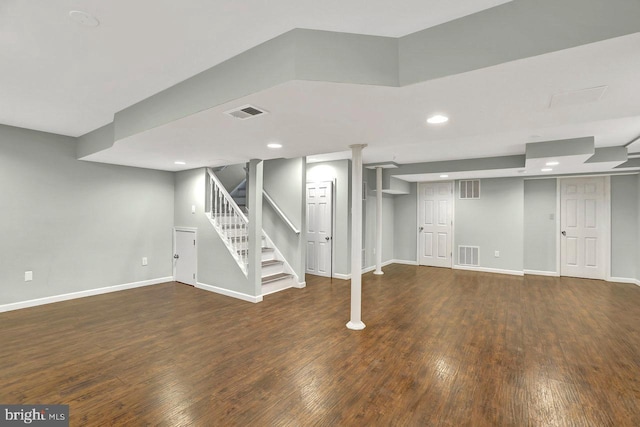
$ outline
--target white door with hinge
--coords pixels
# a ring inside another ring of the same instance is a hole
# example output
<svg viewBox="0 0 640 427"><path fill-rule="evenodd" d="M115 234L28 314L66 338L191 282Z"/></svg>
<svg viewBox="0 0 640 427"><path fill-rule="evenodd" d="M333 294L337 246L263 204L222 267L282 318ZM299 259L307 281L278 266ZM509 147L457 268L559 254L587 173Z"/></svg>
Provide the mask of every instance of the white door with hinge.
<svg viewBox="0 0 640 427"><path fill-rule="evenodd" d="M418 183L418 265L442 267L452 267L452 226L453 204L453 182L435 182L433 183Z"/></svg>
<svg viewBox="0 0 640 427"><path fill-rule="evenodd" d="M196 229L180 227L174 228L174 246L173 265L174 279L179 282L195 286L197 282L197 234Z"/></svg>
<svg viewBox="0 0 640 427"><path fill-rule="evenodd" d="M329 181L321 182L307 183L306 190L306 224L307 228L306 233L307 238L306 257L306 273L327 277L331 277L332 273L332 241L333 219L333 183Z"/></svg>
<svg viewBox="0 0 640 427"><path fill-rule="evenodd" d="M605 216L605 177L590 177L582 178L560 179L560 201L561 251L560 272L562 276L597 279L605 279L605 271L607 223Z"/></svg>

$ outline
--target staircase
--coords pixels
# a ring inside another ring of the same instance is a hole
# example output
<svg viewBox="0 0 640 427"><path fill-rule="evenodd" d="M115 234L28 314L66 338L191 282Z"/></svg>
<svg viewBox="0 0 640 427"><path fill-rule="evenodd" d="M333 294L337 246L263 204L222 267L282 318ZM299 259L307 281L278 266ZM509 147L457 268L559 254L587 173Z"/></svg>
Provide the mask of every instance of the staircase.
<svg viewBox="0 0 640 427"><path fill-rule="evenodd" d="M232 190L233 196L226 191L212 170L208 170L210 189L210 210L208 218L245 275L248 276L249 249L248 222L246 214L246 179ZM262 253L261 261L262 295L265 295L294 286L297 281L292 269L263 230L260 237L262 241L261 248Z"/></svg>

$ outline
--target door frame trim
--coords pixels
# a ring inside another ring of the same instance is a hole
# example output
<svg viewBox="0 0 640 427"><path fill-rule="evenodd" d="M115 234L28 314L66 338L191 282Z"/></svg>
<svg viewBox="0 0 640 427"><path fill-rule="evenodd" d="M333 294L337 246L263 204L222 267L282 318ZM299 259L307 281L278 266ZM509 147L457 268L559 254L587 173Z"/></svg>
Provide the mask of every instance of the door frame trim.
<svg viewBox="0 0 640 427"><path fill-rule="evenodd" d="M561 193L562 187L562 181L570 179L593 178L604 178L603 190L604 194L603 218L604 222L603 233L604 244L601 250L604 264L604 276L602 280L611 281L611 188L611 175L578 175L574 176L556 177L556 270L558 277L562 277L561 270L561 262L562 258L561 249L561 203L562 197Z"/></svg>
<svg viewBox="0 0 640 427"><path fill-rule="evenodd" d="M195 248L195 255L196 259L195 266L195 272L196 278L188 285L196 286L198 282L198 231L197 227L192 227L174 226L172 233L173 237L173 241L172 250L173 250L172 257L172 271L173 281L176 281L176 266L174 261L173 263L173 256L176 252L177 247L177 243L176 232L193 232L196 241Z"/></svg>
<svg viewBox="0 0 640 427"><path fill-rule="evenodd" d="M416 265L420 266L420 232L418 231L420 214L420 193L419 188L421 184L438 183L451 183L451 197L452 201L451 206L451 231L450 266L441 268L449 268L453 269L455 264L454 260L455 240L455 218L456 196L456 180L445 180L443 181L424 181L416 183L416 230L415 228L416 236Z"/></svg>
<svg viewBox="0 0 640 427"><path fill-rule="evenodd" d="M337 278L335 271L334 273L335 257L335 252L334 237L336 234L336 186L336 178L329 179L310 181L305 181L305 198L304 202L305 206L305 218L307 214L307 207L306 198L307 184L331 183L331 201L332 205L331 214L331 231L330 248L331 252L330 263L330 272L329 276L317 276L320 277ZM306 271L307 263L307 257L306 250L307 246L306 229L305 230L305 264L304 266L305 274L315 275L313 273L309 273ZM308 224L304 225L308 227Z"/></svg>

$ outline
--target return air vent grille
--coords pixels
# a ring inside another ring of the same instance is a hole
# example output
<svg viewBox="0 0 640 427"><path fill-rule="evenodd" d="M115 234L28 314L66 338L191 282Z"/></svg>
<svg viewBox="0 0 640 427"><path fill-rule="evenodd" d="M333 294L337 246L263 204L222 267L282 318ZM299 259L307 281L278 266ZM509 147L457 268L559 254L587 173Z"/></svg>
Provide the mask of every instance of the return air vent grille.
<svg viewBox="0 0 640 427"><path fill-rule="evenodd" d="M460 245L458 248L458 264L464 266L479 266L479 247L469 246L464 246Z"/></svg>
<svg viewBox="0 0 640 427"><path fill-rule="evenodd" d="M459 199L480 199L480 180L461 180L459 184Z"/></svg>
<svg viewBox="0 0 640 427"><path fill-rule="evenodd" d="M244 120L256 117L267 113L267 111L251 105L246 105L227 111L224 113L238 119Z"/></svg>

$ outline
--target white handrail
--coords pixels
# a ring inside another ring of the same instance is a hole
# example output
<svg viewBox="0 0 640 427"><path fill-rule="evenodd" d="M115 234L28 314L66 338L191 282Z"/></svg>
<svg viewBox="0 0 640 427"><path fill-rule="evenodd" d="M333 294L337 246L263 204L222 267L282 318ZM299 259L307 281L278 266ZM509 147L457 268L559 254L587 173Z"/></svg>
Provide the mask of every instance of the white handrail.
<svg viewBox="0 0 640 427"><path fill-rule="evenodd" d="M238 216L239 216L243 219L245 223L248 223L248 219L242 211L237 205L229 193L221 182L214 173L212 169L207 168L207 172L210 178L215 182L216 186L225 199L232 202L230 205Z"/></svg>
<svg viewBox="0 0 640 427"><path fill-rule="evenodd" d="M245 277L248 273L248 266L249 262L248 249L246 245L248 241L247 231L248 219L240 209L236 203L212 170L208 168L207 173L209 178L210 188L209 197L210 219L225 244L245 275Z"/></svg>
<svg viewBox="0 0 640 427"><path fill-rule="evenodd" d="M263 196L281 218L290 228L295 234L300 234L300 230L296 228L294 224L291 221L275 202L263 188Z"/></svg>

